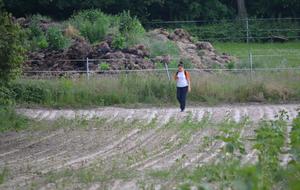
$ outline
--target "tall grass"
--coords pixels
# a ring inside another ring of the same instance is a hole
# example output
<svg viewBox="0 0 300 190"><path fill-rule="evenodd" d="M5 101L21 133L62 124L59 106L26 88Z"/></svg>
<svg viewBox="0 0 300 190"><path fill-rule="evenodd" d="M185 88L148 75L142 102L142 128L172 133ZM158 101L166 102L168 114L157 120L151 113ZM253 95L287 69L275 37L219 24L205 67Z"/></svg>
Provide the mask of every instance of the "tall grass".
<svg viewBox="0 0 300 190"><path fill-rule="evenodd" d="M104 75L97 78L91 78L89 81L84 78L73 80L69 79L39 80L21 79L14 82L10 88L12 92L13 98L18 104L27 105L37 105L55 107L62 107L103 106L131 104L146 104L157 105L176 104L176 86L175 81L168 81L165 73L131 73L127 75L126 74L111 76ZM252 78L246 73L216 73L192 72L192 92L187 96L190 104L195 103L216 104L220 103L265 102L277 103L300 100L300 84L299 86L300 77L299 72L282 72L254 73Z"/></svg>
<svg viewBox="0 0 300 190"><path fill-rule="evenodd" d="M300 67L300 42L278 43L252 43L248 44L244 43L221 43L215 42L217 43L213 43L214 47L220 52L225 52L230 54L238 58L236 65L237 68L250 68L249 57L249 52L251 51L253 55L253 68L273 68Z"/></svg>
<svg viewBox="0 0 300 190"><path fill-rule="evenodd" d="M28 125L29 120L23 116L18 115L12 107L2 107L1 105L0 110L0 133L2 132L14 130L16 131L21 130L27 127ZM1 173L0 175L0 185L1 183Z"/></svg>
<svg viewBox="0 0 300 190"><path fill-rule="evenodd" d="M22 80L16 81L12 86L12 90L16 93L15 99L20 104L35 104L47 106L77 107L82 106L104 106L124 104L146 103L153 104L162 104L175 101L175 96L174 98L175 91L169 83L168 81L161 81L159 77L133 75L127 77L124 75L116 77L107 76L109 77L94 78L88 81L84 78L77 80L62 79L56 80Z"/></svg>

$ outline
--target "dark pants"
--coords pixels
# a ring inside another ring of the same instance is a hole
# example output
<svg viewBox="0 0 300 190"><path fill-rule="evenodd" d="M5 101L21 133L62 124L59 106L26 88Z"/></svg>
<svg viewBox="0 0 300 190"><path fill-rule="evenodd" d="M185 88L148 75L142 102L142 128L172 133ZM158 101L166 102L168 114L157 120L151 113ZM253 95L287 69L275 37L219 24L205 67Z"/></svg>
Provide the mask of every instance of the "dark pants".
<svg viewBox="0 0 300 190"><path fill-rule="evenodd" d="M188 90L188 86L186 87L177 87L177 99L180 104L180 107L181 111L184 111L186 103L186 99Z"/></svg>

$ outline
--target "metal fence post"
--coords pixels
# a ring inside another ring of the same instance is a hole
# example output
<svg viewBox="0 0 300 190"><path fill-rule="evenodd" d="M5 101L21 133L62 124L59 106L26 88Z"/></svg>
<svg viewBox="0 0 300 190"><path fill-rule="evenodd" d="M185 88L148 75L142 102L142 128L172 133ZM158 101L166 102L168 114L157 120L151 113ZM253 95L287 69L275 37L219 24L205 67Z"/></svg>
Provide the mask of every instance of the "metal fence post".
<svg viewBox="0 0 300 190"><path fill-rule="evenodd" d="M253 55L251 49L249 52L249 59L250 67L250 71L251 81L253 78Z"/></svg>
<svg viewBox="0 0 300 190"><path fill-rule="evenodd" d="M247 44L249 43L249 21L247 17L246 19L246 34L247 32L246 36Z"/></svg>
<svg viewBox="0 0 300 190"><path fill-rule="evenodd" d="M89 65L89 58L87 58L86 61L86 68L87 78L89 81L90 76Z"/></svg>
<svg viewBox="0 0 300 190"><path fill-rule="evenodd" d="M164 63L167 74L169 81L171 80L170 74L168 69L168 65L165 63Z"/></svg>
<svg viewBox="0 0 300 190"><path fill-rule="evenodd" d="M253 57L251 49L249 45L249 40L250 42L249 37L249 32L250 34L249 29L249 21L248 16L245 21L246 21L246 41L248 45L249 50L248 51L249 60L250 68L250 77L252 81L253 78Z"/></svg>

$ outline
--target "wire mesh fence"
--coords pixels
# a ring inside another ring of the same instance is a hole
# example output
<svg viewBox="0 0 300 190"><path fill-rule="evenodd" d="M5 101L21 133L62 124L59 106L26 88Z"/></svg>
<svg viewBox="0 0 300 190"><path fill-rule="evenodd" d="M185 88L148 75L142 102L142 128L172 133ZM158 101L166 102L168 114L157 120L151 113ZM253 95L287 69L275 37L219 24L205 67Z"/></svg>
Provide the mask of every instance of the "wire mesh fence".
<svg viewBox="0 0 300 190"><path fill-rule="evenodd" d="M80 78L85 77L88 79L92 77L97 78L112 76L125 76L137 74L142 75L147 75L164 76L165 79L172 80L173 76L177 71L177 67L168 67L156 69L126 70L128 69L114 70L101 70L99 66L94 67L99 63L95 60L93 60L97 62L86 60L86 70L46 70L24 71L22 76L23 78L40 79L51 79L60 77L71 78ZM244 61L241 59L235 64L240 65L236 68L186 68L186 70L194 74L204 74L202 73L211 74L242 74L246 76L252 77L257 73L261 74L266 73L294 72L300 72L300 66L288 67L287 64L282 62L285 58L281 60L277 58L276 60L283 64L281 65L276 65L279 67L272 67L271 64L274 65L274 61L270 60L270 64L266 63L262 65L259 59L257 61L255 55L253 58L245 57ZM91 65L95 65L92 67L98 69L90 69ZM258 58L262 58L261 54ZM267 57L271 57L268 54ZM72 61L71 59L67 61ZM274 59L277 57L276 55Z"/></svg>
<svg viewBox="0 0 300 190"><path fill-rule="evenodd" d="M272 42L276 41L299 40L300 38L300 18L265 18L261 19L253 18L246 19L235 19L213 20L206 20L184 21L161 21L149 22L145 24L146 29L163 28L181 28L185 29L200 40L205 41L211 41L234 42L264 42L268 41Z"/></svg>
<svg viewBox="0 0 300 190"><path fill-rule="evenodd" d="M264 49L253 48L253 43L258 42L284 42L300 40L300 18L278 18L254 19L251 18L247 19L219 20L177 21L156 21L145 23L144 25L146 29L151 30L157 28L165 28L167 29L182 28L186 30L199 41L206 41L218 43L231 42L237 42L247 44L247 51L237 49L225 52L235 57L234 63L230 63L220 67L212 62L208 68L195 68L192 64L188 64L187 70L197 73L205 72L210 73L230 73L234 74L241 73L246 73L250 76L257 72L298 72L300 60L300 48L294 47L283 49L276 48ZM100 65L116 62L123 64L133 60L123 59L105 59L101 58L87 59L65 59L57 60L52 65L59 66L63 64L76 65L76 69L70 66L63 69L57 68L33 70L26 70L22 73L24 78L44 78L67 77L96 77L112 75L128 75L134 73L141 73L145 74L156 73L162 73L170 80L173 73L177 70L176 65L181 58L175 57L171 57L172 64L167 65L161 64L156 65L151 69L124 68L116 70L108 70ZM45 60L28 60L28 62L33 62L37 65L43 65Z"/></svg>

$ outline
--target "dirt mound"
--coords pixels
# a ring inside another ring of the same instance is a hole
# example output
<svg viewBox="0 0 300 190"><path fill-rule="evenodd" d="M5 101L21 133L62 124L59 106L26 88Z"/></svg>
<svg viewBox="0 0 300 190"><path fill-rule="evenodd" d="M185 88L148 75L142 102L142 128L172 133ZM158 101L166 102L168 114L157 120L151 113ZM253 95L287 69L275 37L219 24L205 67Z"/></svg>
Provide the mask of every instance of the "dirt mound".
<svg viewBox="0 0 300 190"><path fill-rule="evenodd" d="M102 58L104 62L109 63L111 69L114 70L120 70L124 69L129 70L152 69L155 67L153 63L149 58L150 53L149 52L144 45L136 45L136 46L126 49L121 50L114 52L109 52L105 54L105 55L100 58Z"/></svg>
<svg viewBox="0 0 300 190"><path fill-rule="evenodd" d="M88 58L92 59L89 69L96 72L100 71L99 67L106 70L125 70L154 69L155 63L159 62L168 64L172 61L172 57L169 55L165 55L154 57L150 57L150 52L145 45L140 44L129 48L121 49L117 49L112 47L113 40L113 36L106 36L102 42L93 45L86 41L85 39L75 35L76 36L71 36L71 45L66 50L55 51L48 48L42 50L30 52L28 54L28 61L23 65L23 69L25 72L36 71L86 71L86 59ZM182 29L175 29L172 33L164 29L156 29L149 32L154 39L165 42L172 41L177 45L180 51L180 59L190 61L194 68L224 68L226 64L236 60L234 57L227 55L218 53L209 42L195 42L190 34L186 31ZM36 24L45 32L52 26L59 25L59 23L56 23L48 19L40 17ZM29 27L32 21L26 18L15 19L15 21L25 28ZM104 67L98 66L104 64L108 65Z"/></svg>
<svg viewBox="0 0 300 190"><path fill-rule="evenodd" d="M54 51L56 50L46 49L35 52L28 53L28 60L30 61L25 62L23 71L61 71L80 70L84 70L86 63L85 59L89 54L91 52L92 48L89 43L84 40L80 39L75 39L77 40L73 40L72 45L66 50Z"/></svg>
<svg viewBox="0 0 300 190"><path fill-rule="evenodd" d="M127 49L120 50L116 50L110 47L108 42L104 41L96 45L91 45L86 41L82 39L77 39L72 41L72 45L68 49L64 51L55 51L48 49L41 50L36 52L32 52L28 53L28 60L24 65L24 71L68 71L73 70L78 71L82 71L86 70L86 58L92 59L90 66L90 70L98 71L98 64L108 64L110 70L118 70L127 69L131 70L136 69L154 69L154 64L149 58L150 53L146 49L144 45L137 45Z"/></svg>
<svg viewBox="0 0 300 190"><path fill-rule="evenodd" d="M170 40L175 42L179 48L181 55L180 54L181 59L185 59L190 60L195 67L200 69L207 68L224 68L227 63L234 62L236 61L236 58L232 56L218 53L214 48L211 43L207 42L201 42L199 41L195 42L190 34L186 31L182 29L175 29L174 32L170 33L164 29L156 29L152 31L151 30L151 34L156 36L156 39L160 39L166 42L166 41Z"/></svg>

